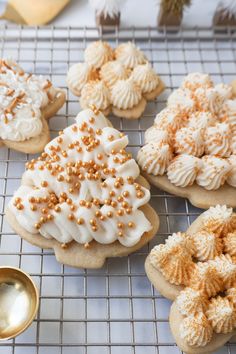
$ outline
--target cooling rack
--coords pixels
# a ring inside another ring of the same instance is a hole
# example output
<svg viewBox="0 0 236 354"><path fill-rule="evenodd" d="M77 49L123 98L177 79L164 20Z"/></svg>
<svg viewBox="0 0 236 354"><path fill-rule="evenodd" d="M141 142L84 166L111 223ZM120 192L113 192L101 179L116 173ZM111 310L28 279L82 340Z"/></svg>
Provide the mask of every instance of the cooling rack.
<svg viewBox="0 0 236 354"><path fill-rule="evenodd" d="M121 354L175 354L180 353L171 334L168 323L168 317L170 302L162 297L153 288L144 273L144 259L153 245L161 241L169 234L177 230L185 230L201 211L182 199L153 188L151 204L160 215L161 226L158 234L149 245L128 257L108 260L103 268L99 270L74 269L58 264L51 250L41 250L20 239L10 228L4 218L4 210L15 189L19 186L25 162L34 157L2 148L0 152L0 264L20 267L32 275L40 290L40 303L38 315L30 328L16 339L0 343L0 354ZM111 117L113 125L129 135L129 149L135 156L143 141L143 133L152 123L155 116L165 105L166 100L172 89L178 87L183 76L192 71L204 71L210 73L216 82L230 82L236 73L236 33L231 27L220 31L209 28L190 28L176 32L175 30L158 32L156 28L126 28L103 34L94 28L55 27L27 28L6 25L0 28L0 57L14 57L27 71L49 76L54 85L67 89L65 79L68 68L71 64L83 60L83 52L88 43L99 38L104 38L114 46L123 41L133 40L145 53L166 84L166 91L154 102L148 103L144 116L135 122ZM73 118L80 110L77 98L68 92L68 101L56 116L50 120L51 136L56 136L57 132L73 122ZM236 340L223 348L217 354L236 354Z"/></svg>

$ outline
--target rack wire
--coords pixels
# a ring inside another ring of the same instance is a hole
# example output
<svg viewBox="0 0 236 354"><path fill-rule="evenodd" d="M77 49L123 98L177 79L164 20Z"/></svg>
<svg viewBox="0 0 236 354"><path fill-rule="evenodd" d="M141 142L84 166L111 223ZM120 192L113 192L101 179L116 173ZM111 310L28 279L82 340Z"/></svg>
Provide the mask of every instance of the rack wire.
<svg viewBox="0 0 236 354"><path fill-rule="evenodd" d="M119 259L109 259L101 270L74 269L58 264L51 250L42 250L29 244L13 233L4 218L4 211L9 199L19 184L26 160L34 157L2 148L0 154L0 265L8 265L20 267L32 275L38 286L40 294L40 304L37 317L30 328L15 339L0 343L0 354L94 354L144 354L175 354L180 352L174 341L168 325L169 301L160 296L151 285L144 272L144 260L153 245L162 241L169 234L177 230L185 230L201 211L191 205L188 201L153 188L151 203L160 216L161 224L159 232L150 244L132 255ZM192 28L158 32L157 28L126 28L103 34L94 28L68 27L20 27L5 25L0 28L0 57L13 57L28 71L49 76L55 86L66 88L66 73L71 64L83 60L83 52L88 43L99 38L106 39L113 47L123 41L132 40L143 50L166 85L166 90L156 101L149 103L142 118L135 121L129 121L112 117L111 120L115 127L129 135L129 149L135 156L143 141L143 133L152 123L155 116L165 105L166 100L172 89L178 87L183 76L192 71L204 71L210 73L216 82L230 82L236 73L236 33L231 27L220 31L209 28ZM57 115L50 122L51 133L53 137L62 129L73 122L73 117L80 111L78 99L67 91L67 102ZM236 340L219 350L218 354L232 354L236 352Z"/></svg>

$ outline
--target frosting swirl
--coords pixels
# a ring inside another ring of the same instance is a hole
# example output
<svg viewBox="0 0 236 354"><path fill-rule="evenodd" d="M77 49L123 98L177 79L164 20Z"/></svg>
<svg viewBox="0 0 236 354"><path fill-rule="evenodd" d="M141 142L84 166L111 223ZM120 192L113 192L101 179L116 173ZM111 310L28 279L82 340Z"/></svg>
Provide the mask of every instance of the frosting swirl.
<svg viewBox="0 0 236 354"><path fill-rule="evenodd" d="M189 127L192 127L198 129L204 129L209 126L213 125L216 121L216 119L214 115L210 112L206 112L196 111L197 112L193 112L189 117L188 124Z"/></svg>
<svg viewBox="0 0 236 354"><path fill-rule="evenodd" d="M101 79L105 82L108 87L111 88L118 80L127 79L129 76L129 71L127 68L126 69L122 63L116 60L117 61L110 61L104 64L101 69L100 71L100 75Z"/></svg>
<svg viewBox="0 0 236 354"><path fill-rule="evenodd" d="M200 312L204 312L207 308L209 302L206 296L201 293L200 291L192 289L193 288L187 287L183 290L182 290L176 299L176 303L180 312L183 316L186 316L195 315Z"/></svg>
<svg viewBox="0 0 236 354"><path fill-rule="evenodd" d="M123 43L118 46L115 50L115 56L118 61L119 61L127 68L133 69L135 67L140 64L144 64L146 62L146 58L144 54L139 48L135 46L135 44L131 42L126 42L128 43Z"/></svg>
<svg viewBox="0 0 236 354"><path fill-rule="evenodd" d="M234 288L230 288L226 290L226 296L229 301L235 306L236 304L236 287L232 287Z"/></svg>
<svg viewBox="0 0 236 354"><path fill-rule="evenodd" d="M85 62L96 69L98 69L102 67L105 63L113 59L113 51L109 44L100 40L101 41L96 41L89 44L85 50L84 52L84 56Z"/></svg>
<svg viewBox="0 0 236 354"><path fill-rule="evenodd" d="M230 127L228 124L224 123L218 123L214 125L216 126L207 127L205 130L204 139L206 141L205 148L205 153L209 155L215 155L221 157L227 157L230 155L231 151L230 141L231 139L231 132Z"/></svg>
<svg viewBox="0 0 236 354"><path fill-rule="evenodd" d="M180 285L187 285L193 271L195 267L188 249L181 246L177 244L173 246L160 244L160 245L154 247L150 254L150 260L153 266L156 267L171 284Z"/></svg>
<svg viewBox="0 0 236 354"><path fill-rule="evenodd" d="M230 162L231 168L231 169L227 178L227 183L232 186L235 187L236 187L236 155L231 155L228 159L229 164Z"/></svg>
<svg viewBox="0 0 236 354"><path fill-rule="evenodd" d="M167 107L157 114L154 122L158 129L166 130L171 134L175 132L176 132L176 130L180 129L184 123L182 116L173 108L171 108Z"/></svg>
<svg viewBox="0 0 236 354"><path fill-rule="evenodd" d="M224 120L229 124L233 132L233 134L235 134L236 128L236 100L234 99L229 99L231 100L226 100L223 107L223 111L224 115L223 120Z"/></svg>
<svg viewBox="0 0 236 354"><path fill-rule="evenodd" d="M130 78L126 80L118 80L114 85L112 88L111 93L111 98L113 105L119 109L131 109L137 105L138 105L142 98L142 94L141 89L133 80L134 79Z"/></svg>
<svg viewBox="0 0 236 354"><path fill-rule="evenodd" d="M201 167L201 160L197 157L185 154L183 154L174 158L169 165L167 169L167 176L170 181L170 182L179 187L184 187L192 185L195 181L199 170Z"/></svg>
<svg viewBox="0 0 236 354"><path fill-rule="evenodd" d="M203 263L200 262L196 264L194 272L191 274L191 278L189 284L190 287L196 290L198 290L205 294L206 296L210 297L215 296L218 292L222 290L223 282L223 281L221 277L216 269L215 265L212 263L203 262Z"/></svg>
<svg viewBox="0 0 236 354"><path fill-rule="evenodd" d="M161 144L165 144L169 143L170 139L168 132L169 131L163 130L165 129L160 129L155 125L153 125L145 131L144 139L146 144L150 142L158 143Z"/></svg>
<svg viewBox="0 0 236 354"><path fill-rule="evenodd" d="M214 156L210 155L206 155L202 157L201 161L202 163L200 171L198 173L196 180L197 184L203 187L208 190L216 190L220 188L225 182L228 176L231 169L231 167L227 160Z"/></svg>
<svg viewBox="0 0 236 354"><path fill-rule="evenodd" d="M89 81L83 88L81 92L81 96L80 101L82 108L85 109L93 105L98 109L102 110L106 110L110 105L111 104L110 97L110 91L102 81Z"/></svg>
<svg viewBox="0 0 236 354"><path fill-rule="evenodd" d="M180 88L172 92L168 99L167 103L168 107L174 107L176 110L176 108L182 112L185 113L189 113L193 110L195 106L195 102L191 91L182 89L183 88Z"/></svg>
<svg viewBox="0 0 236 354"><path fill-rule="evenodd" d="M91 80L96 79L96 74L86 62L82 63L77 63L71 66L69 69L67 76L67 83L71 90L75 95L79 96L83 87L87 82Z"/></svg>
<svg viewBox="0 0 236 354"><path fill-rule="evenodd" d="M212 327L211 327L210 323L204 314L204 313L200 312L194 316L189 316L183 319L183 320L180 325L180 334L183 339L187 342L189 346L196 347L203 347L207 345L211 340L213 333Z"/></svg>
<svg viewBox="0 0 236 354"><path fill-rule="evenodd" d="M194 255L197 260L200 261L206 261L214 258L222 253L223 247L222 239L217 235L210 231L202 230L192 235L192 237L191 237L194 242L195 251Z"/></svg>
<svg viewBox="0 0 236 354"><path fill-rule="evenodd" d="M212 262L214 265L218 273L223 280L225 288L231 288L236 282L236 264L233 263L231 258L230 255L226 254L227 255L222 254L222 255L216 257Z"/></svg>
<svg viewBox="0 0 236 354"><path fill-rule="evenodd" d="M137 157L138 164L140 165L143 170L150 174L157 175L163 175L165 172L172 158L172 152L168 144L163 144L151 142L142 147L139 151Z"/></svg>
<svg viewBox="0 0 236 354"><path fill-rule="evenodd" d="M181 86L182 88L194 91L198 88L200 87L204 87L208 88L213 87L213 83L209 75L207 74L196 72L195 72L187 75L182 82Z"/></svg>
<svg viewBox="0 0 236 354"><path fill-rule="evenodd" d="M146 64L139 65L135 67L132 73L132 76L135 82L140 86L143 93L149 93L156 89L158 86L160 81L158 76L155 71L149 63L144 63Z"/></svg>
<svg viewBox="0 0 236 354"><path fill-rule="evenodd" d="M229 254L231 256L236 256L236 231L228 233L223 239L224 247L224 249L225 253Z"/></svg>
<svg viewBox="0 0 236 354"><path fill-rule="evenodd" d="M175 153L178 154L185 154L192 155L198 157L200 157L204 152L204 143L202 131L201 129L197 129L192 127L183 127L176 132L174 140L174 145Z"/></svg>
<svg viewBox="0 0 236 354"><path fill-rule="evenodd" d="M227 233L232 231L235 229L236 225L236 219L234 214L233 216L233 209L229 208L225 205L216 205L215 207L211 207L206 211L203 214L202 220L203 222L203 227L207 230L217 233L223 236L227 235Z"/></svg>
<svg viewBox="0 0 236 354"><path fill-rule="evenodd" d="M210 302L208 310L206 311L206 315L213 329L216 333L224 333L224 334L232 332L233 330L236 326L236 312L233 306L233 305L227 298L218 296L217 298L212 298Z"/></svg>

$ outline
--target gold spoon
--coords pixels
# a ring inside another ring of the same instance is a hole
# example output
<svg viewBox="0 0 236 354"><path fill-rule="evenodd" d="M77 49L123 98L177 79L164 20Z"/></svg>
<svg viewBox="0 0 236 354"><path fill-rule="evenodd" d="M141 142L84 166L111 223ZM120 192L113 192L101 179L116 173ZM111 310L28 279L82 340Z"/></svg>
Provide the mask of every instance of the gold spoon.
<svg viewBox="0 0 236 354"><path fill-rule="evenodd" d="M15 337L27 329L35 317L38 309L39 299L38 291L31 277L18 268L10 267L0 267L0 340L7 340Z"/></svg>

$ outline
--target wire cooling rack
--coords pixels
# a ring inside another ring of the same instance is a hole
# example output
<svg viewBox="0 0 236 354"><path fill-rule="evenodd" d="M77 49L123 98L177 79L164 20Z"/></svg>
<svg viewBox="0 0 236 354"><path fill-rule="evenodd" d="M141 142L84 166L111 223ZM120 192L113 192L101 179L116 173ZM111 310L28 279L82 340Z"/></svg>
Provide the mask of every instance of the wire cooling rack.
<svg viewBox="0 0 236 354"><path fill-rule="evenodd" d="M0 253L0 264L20 267L32 275L40 290L40 304L37 318L28 330L15 339L0 343L0 354L121 354L173 354L180 353L171 334L168 323L168 317L170 302L162 297L153 289L144 272L144 260L150 249L172 232L179 230L185 230L201 211L191 205L184 199L169 195L153 187L151 203L160 216L161 226L158 234L150 244L129 257L108 260L101 270L87 270L71 268L58 264L51 250L42 250L29 244L13 233L4 218L4 210L15 189L20 185L20 178L24 170L25 161L33 157L3 148L0 151L0 232L1 236ZM94 28L70 28L60 27L28 28L4 26L0 28L0 57L13 57L28 71L49 76L55 85L67 89L65 80L68 67L73 63L83 60L83 52L88 43L98 38L105 38L113 46L123 41L132 40L143 50L167 86L165 92L154 102L148 103L144 116L141 120L131 121L110 117L114 126L129 135L129 150L136 154L143 141L143 133L152 123L156 113L164 107L166 100L172 89L177 87L184 75L192 71L204 71L210 73L216 82L230 82L236 73L236 33L229 28L224 31L214 31L208 28L158 32L156 28L128 28L102 35ZM56 136L57 132L73 122L73 118L79 111L78 99L68 92L68 100L56 117L50 120L51 136ZM236 343L232 342L216 353L227 354L236 353Z"/></svg>

